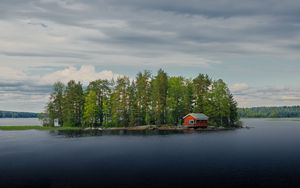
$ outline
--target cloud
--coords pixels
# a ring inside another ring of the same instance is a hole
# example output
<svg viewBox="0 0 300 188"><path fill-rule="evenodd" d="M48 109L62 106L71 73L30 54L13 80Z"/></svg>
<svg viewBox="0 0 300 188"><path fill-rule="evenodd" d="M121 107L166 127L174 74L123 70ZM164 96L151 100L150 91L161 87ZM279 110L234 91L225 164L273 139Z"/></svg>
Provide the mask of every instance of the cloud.
<svg viewBox="0 0 300 188"><path fill-rule="evenodd" d="M39 74L34 76L30 76L30 74L22 70L8 67L1 67L0 72L0 107L5 108L0 110L18 110L33 111L38 112L42 111L44 106L48 100L49 95L52 90L52 84L57 81L60 81L66 84L68 81L73 80L80 81L86 87L90 81L101 79L106 79L110 80L122 75L120 75L108 70L96 71L94 65L83 65L78 69L72 66L63 69L43 74Z"/></svg>
<svg viewBox="0 0 300 188"><path fill-rule="evenodd" d="M90 10L91 7L88 5L84 3L81 3L75 0L40 0L40 3L47 4L56 4L58 6L68 10L77 11L86 11Z"/></svg>
<svg viewBox="0 0 300 188"><path fill-rule="evenodd" d="M175 55L181 56L180 61L188 62L198 58L200 62L213 56L216 61L222 61L226 57L236 55L251 57L256 56L280 57L284 54L288 58L300 58L295 52L300 38L298 21L300 16L298 12L300 5L294 1L288 0L284 2L277 0L254 1L242 3L238 0L214 1L206 0L202 1L190 0L183 2L179 0L171 0L163 1L155 0L151 1L121 0L41 0L37 1L25 0L21 2L4 1L0 8L3 20L0 26L8 29L0 31L0 36L4 34L1 49L7 49L5 54L22 56L26 55L34 57L61 58L69 57L80 60L82 64L89 64L103 58L108 53L116 57L126 54L129 58L124 62L129 65L131 61L145 62L144 57L150 54L156 54L152 56L153 64L162 65ZM109 64L117 64L110 58ZM22 30L22 35L18 34L18 30ZM87 52L87 48L96 50ZM198 68L204 64L199 63ZM163 61L159 61L163 55Z"/></svg>
<svg viewBox="0 0 300 188"><path fill-rule="evenodd" d="M29 79L29 77L24 71L8 67L1 66L0 73L0 78L1 82L6 82L15 81L13 82L25 80Z"/></svg>
<svg viewBox="0 0 300 188"><path fill-rule="evenodd" d="M105 70L97 72L93 65L83 65L79 68L72 66L70 66L61 70L54 71L43 75L42 74L38 75L32 76L22 70L17 69L8 67L1 67L0 72L0 86L2 89L12 87L16 87L18 91L23 91L22 88L27 88L30 86L36 86L41 88L49 86L58 81L60 81L66 84L68 81L72 80L79 81L86 85L91 81L99 79L105 79L109 80L114 79L122 75L111 72L110 70Z"/></svg>
<svg viewBox="0 0 300 188"><path fill-rule="evenodd" d="M87 82L97 78L109 78L117 76L116 71L133 77L135 73L144 69L156 70L162 68L174 75L180 75L191 77L199 73L207 73L216 78L231 78L235 84L230 87L242 105L285 104L298 103L295 83L300 82L298 75L300 55L299 51L300 35L299 15L300 3L294 0L253 0L249 1L231 0L185 0L153 0L149 1L133 0L24 0L20 1L2 0L0 8L0 28L6 28L0 30L0 85L3 97L5 92L25 96L34 95L35 90L42 95L48 93L47 87L52 83L59 80L65 82L70 79L74 79ZM248 82L250 76L253 83ZM109 71L96 71L100 69Z"/></svg>
<svg viewBox="0 0 300 188"><path fill-rule="evenodd" d="M235 93L239 93L249 89L249 88L248 84L244 83L234 83L236 84L232 84L230 87L230 90Z"/></svg>
<svg viewBox="0 0 300 188"><path fill-rule="evenodd" d="M232 92L240 107L266 106L295 105L300 105L300 88L298 87L288 87L290 88L284 87L251 87L246 84L234 84L234 87L231 86L230 88Z"/></svg>
<svg viewBox="0 0 300 188"><path fill-rule="evenodd" d="M297 96L293 95L290 95L286 96L282 96L281 99L285 101L298 101L299 103L300 99L300 95Z"/></svg>
<svg viewBox="0 0 300 188"><path fill-rule="evenodd" d="M80 82L86 85L91 81L93 81L99 79L108 79L106 80L116 79L116 78L121 75L115 74L111 71L106 70L99 72L96 71L94 66L90 65L83 65L78 69L75 67L69 67L63 70L55 71L57 72L50 73L40 78L39 83L44 84L52 84L55 82L60 81L64 83L66 83L71 80L81 81Z"/></svg>

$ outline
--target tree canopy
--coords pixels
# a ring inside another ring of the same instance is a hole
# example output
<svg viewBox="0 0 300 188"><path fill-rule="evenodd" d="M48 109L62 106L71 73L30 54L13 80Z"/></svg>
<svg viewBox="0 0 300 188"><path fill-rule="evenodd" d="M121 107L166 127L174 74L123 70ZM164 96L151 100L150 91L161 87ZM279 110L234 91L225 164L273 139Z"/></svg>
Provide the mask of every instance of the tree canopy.
<svg viewBox="0 0 300 188"><path fill-rule="evenodd" d="M119 77L115 80L97 80L90 82L86 89L83 89L82 84L73 80L69 81L66 86L60 82L54 84L53 89L46 107L44 118L47 118L47 125L54 126L54 120L58 120L59 124L63 126L118 126L122 127L154 124L159 125L165 124L176 125L181 124L182 117L191 112L199 113L203 113L209 116L209 124L216 126L233 126L238 122L237 104L224 81L220 79L216 80L211 79L208 75L200 74L191 80L180 76L169 76L164 70L160 69L155 76L148 71L139 72L133 80L126 76Z"/></svg>

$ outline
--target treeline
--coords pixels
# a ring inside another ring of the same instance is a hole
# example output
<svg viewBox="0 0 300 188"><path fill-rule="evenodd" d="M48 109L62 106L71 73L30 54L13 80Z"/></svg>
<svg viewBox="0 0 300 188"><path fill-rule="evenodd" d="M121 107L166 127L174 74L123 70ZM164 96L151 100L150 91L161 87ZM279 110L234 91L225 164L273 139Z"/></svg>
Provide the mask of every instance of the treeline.
<svg viewBox="0 0 300 188"><path fill-rule="evenodd" d="M300 117L300 106L282 106L280 107L263 107L243 108L239 108L238 111L239 116L245 118L281 118L296 117Z"/></svg>
<svg viewBox="0 0 300 188"><path fill-rule="evenodd" d="M21 112L5 111L0 111L0 118L37 118L38 116L38 114L36 113L25 112Z"/></svg>
<svg viewBox="0 0 300 188"><path fill-rule="evenodd" d="M129 77L124 76L114 80L96 80L91 82L84 90L81 83L71 80L65 85L59 81L53 85L53 90L46 108L45 113L42 118L45 125L54 126L55 119L60 126L118 126L122 127L144 125L154 124L158 125L167 124L177 125L181 123L182 117L191 112L202 112L209 116L209 122L211 125L224 126L234 126L238 119L237 108L237 104L225 83L221 79L217 80L213 80L206 75L200 74L193 79L187 79L180 76L168 76L166 72L160 69L154 77L149 71L139 72L134 80L130 80Z"/></svg>

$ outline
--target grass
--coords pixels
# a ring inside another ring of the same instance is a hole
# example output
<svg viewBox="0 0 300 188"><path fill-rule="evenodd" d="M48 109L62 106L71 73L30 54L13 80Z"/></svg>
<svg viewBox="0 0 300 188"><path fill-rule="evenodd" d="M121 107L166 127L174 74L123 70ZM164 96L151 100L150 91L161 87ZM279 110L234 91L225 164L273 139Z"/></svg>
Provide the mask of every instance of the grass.
<svg viewBox="0 0 300 188"><path fill-rule="evenodd" d="M11 131L28 130L79 130L83 128L71 127L48 127L32 125L25 125L23 126L0 126L0 130L5 131Z"/></svg>

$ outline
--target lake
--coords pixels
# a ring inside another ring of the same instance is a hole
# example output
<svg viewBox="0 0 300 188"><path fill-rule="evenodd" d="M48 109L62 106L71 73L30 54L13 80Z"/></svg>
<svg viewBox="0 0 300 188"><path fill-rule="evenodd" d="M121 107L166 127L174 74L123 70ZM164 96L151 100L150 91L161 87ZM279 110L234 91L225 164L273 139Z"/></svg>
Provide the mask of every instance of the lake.
<svg viewBox="0 0 300 188"><path fill-rule="evenodd" d="M152 135L110 135L98 136L70 137L45 131L0 131L0 187L129 187L133 186L146 187L233 187L300 187L300 121L276 119L243 119L244 124L254 128L215 132L176 134Z"/></svg>
<svg viewBox="0 0 300 188"><path fill-rule="evenodd" d="M20 126L21 125L37 125L41 126L42 124L42 122L37 118L0 118L0 126L4 126L11 125L15 126L16 125Z"/></svg>

